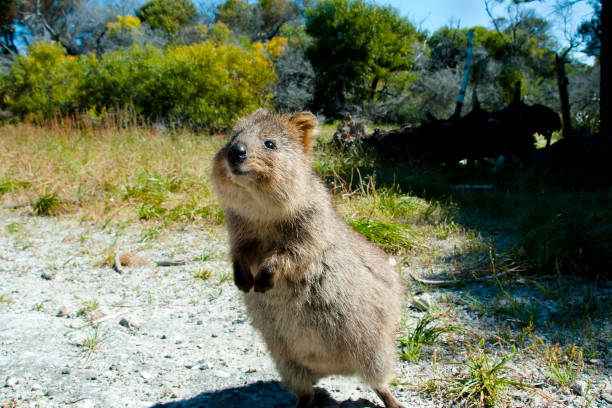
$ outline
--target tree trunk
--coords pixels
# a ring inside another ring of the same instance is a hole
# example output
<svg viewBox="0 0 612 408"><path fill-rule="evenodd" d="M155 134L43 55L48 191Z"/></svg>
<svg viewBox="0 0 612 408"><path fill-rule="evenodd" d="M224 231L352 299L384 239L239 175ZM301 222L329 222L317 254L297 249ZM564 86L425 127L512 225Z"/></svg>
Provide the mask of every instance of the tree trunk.
<svg viewBox="0 0 612 408"><path fill-rule="evenodd" d="M375 95L377 87L379 82L379 78L377 77L375 77L371 85L370 102L373 102L374 100Z"/></svg>
<svg viewBox="0 0 612 408"><path fill-rule="evenodd" d="M602 134L612 134L611 123L612 112L610 108L610 97L611 59L611 50L610 37L612 34L610 27L612 23L612 6L611 2L607 0L603 0L601 3L601 42L600 57L599 61L600 65L600 130Z"/></svg>
<svg viewBox="0 0 612 408"><path fill-rule="evenodd" d="M471 67L472 56L473 36L473 29L468 30L467 58L466 61L466 65L462 82L459 94L457 100L456 107L451 119L458 119L460 116L463 103L465 95Z"/></svg>
<svg viewBox="0 0 612 408"><path fill-rule="evenodd" d="M559 93L561 114L562 118L563 134L563 138L570 138L572 135L572 130L569 99L568 92L568 79L565 72L565 58L566 52L563 56L555 55L557 82Z"/></svg>

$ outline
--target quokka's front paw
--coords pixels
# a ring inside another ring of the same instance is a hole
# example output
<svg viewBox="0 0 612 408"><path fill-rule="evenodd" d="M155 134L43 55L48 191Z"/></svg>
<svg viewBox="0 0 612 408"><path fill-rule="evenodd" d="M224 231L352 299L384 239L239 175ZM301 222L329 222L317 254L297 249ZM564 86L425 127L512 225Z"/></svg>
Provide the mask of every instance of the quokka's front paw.
<svg viewBox="0 0 612 408"><path fill-rule="evenodd" d="M263 293L273 288L274 284L274 274L271 267L267 266L262 266L257 276L254 281L254 288L255 292Z"/></svg>
<svg viewBox="0 0 612 408"><path fill-rule="evenodd" d="M234 261L233 267L234 271L234 282L237 287L243 292L248 293L254 285L254 281L248 267L245 266L242 262L238 261Z"/></svg>

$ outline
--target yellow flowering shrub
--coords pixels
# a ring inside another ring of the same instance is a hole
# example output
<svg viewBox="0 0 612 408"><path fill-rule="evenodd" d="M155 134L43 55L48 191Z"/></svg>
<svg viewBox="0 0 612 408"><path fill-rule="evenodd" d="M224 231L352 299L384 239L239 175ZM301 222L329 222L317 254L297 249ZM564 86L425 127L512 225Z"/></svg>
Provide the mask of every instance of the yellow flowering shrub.
<svg viewBox="0 0 612 408"><path fill-rule="evenodd" d="M12 112L15 116L25 119L39 121L49 117L55 113L72 111L78 108L77 104L79 89L79 83L83 70L83 59L65 55L65 49L57 43L47 43L39 42L29 46L27 55L21 55L17 57L11 66L9 72L2 78L0 91L1 101L3 108Z"/></svg>
<svg viewBox="0 0 612 408"><path fill-rule="evenodd" d="M57 112L64 113L79 111L112 112L117 109L126 109L151 120L166 120L176 124L218 129L229 126L237 117L269 103L273 86L276 80L276 72L263 46L244 47L233 44L216 44L209 40L198 44L162 48L134 46L96 56L74 58L66 55L62 47L56 44L37 44L29 48L28 55L17 58L7 75L0 79L0 108L7 109L20 118L45 119Z"/></svg>
<svg viewBox="0 0 612 408"><path fill-rule="evenodd" d="M119 15L117 17L117 21L107 23L107 28L110 35L114 35L125 30L129 31L137 29L141 26L141 21L138 17L130 15L123 16Z"/></svg>

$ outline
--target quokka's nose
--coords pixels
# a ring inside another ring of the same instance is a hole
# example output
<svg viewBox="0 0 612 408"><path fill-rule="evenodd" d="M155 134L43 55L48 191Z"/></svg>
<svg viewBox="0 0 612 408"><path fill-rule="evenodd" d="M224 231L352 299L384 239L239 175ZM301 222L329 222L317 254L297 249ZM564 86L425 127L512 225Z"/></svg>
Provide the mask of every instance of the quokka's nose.
<svg viewBox="0 0 612 408"><path fill-rule="evenodd" d="M228 160L232 165L236 165L244 161L247 157L247 152L245 147L241 145L234 145L229 148L227 155L228 159Z"/></svg>

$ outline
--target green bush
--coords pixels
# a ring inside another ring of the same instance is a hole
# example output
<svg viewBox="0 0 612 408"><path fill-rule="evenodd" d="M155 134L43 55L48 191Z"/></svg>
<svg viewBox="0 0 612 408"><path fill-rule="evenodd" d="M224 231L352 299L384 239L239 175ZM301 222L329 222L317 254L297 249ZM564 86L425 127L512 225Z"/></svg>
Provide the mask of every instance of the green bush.
<svg viewBox="0 0 612 408"><path fill-rule="evenodd" d="M66 56L64 48L56 42L51 44L39 42L29 47L27 55L18 56L1 82L0 94L4 108L23 119L37 121L51 117L56 112L66 112L73 111L78 108L77 104L79 88L79 82L82 75L85 59Z"/></svg>
<svg viewBox="0 0 612 408"><path fill-rule="evenodd" d="M29 48L28 55L17 58L7 75L0 82L3 107L22 119L45 120L57 113L65 114L77 111L112 112L117 109L132 111L150 120L165 120L209 128L223 128L231 124L236 118L269 102L276 75L272 64L263 45L258 43L242 45L203 43L185 46L173 46L162 50L151 46L143 47L137 45L102 55L76 58L66 55L61 45L38 43Z"/></svg>

